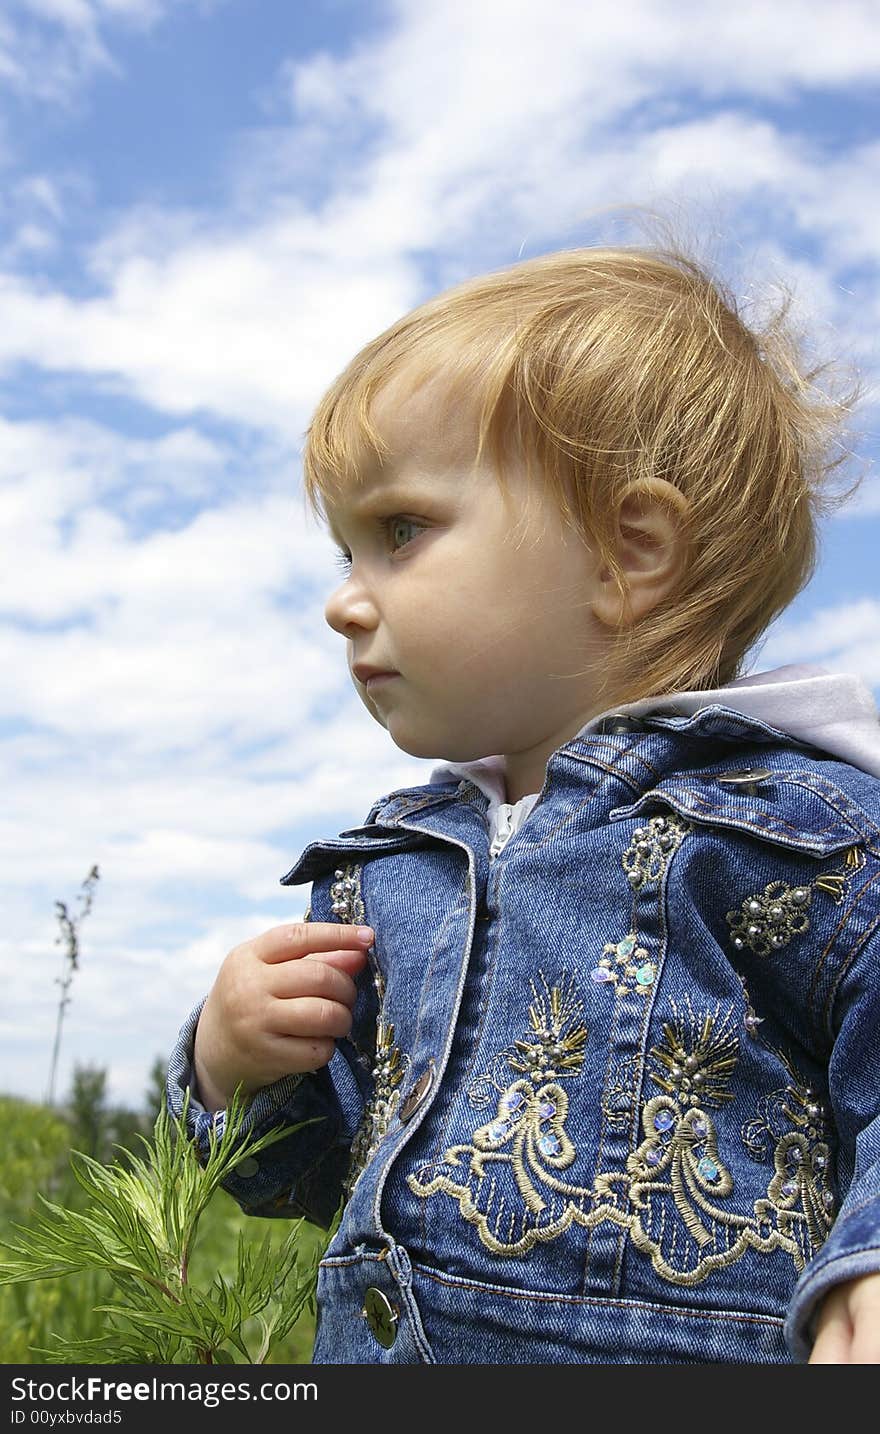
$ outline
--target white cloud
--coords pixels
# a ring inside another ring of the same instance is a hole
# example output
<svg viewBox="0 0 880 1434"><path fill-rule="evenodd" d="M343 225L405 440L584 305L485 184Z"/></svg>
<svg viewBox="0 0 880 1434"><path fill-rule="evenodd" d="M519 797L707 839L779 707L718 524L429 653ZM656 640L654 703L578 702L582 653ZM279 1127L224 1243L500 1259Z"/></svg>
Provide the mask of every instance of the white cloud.
<svg viewBox="0 0 880 1434"><path fill-rule="evenodd" d="M0 81L17 94L56 105L69 105L98 72L121 73L113 57L111 33L118 24L140 31L149 30L179 7L190 5L207 14L225 0L6 0L6 14L0 18Z"/></svg>
<svg viewBox="0 0 880 1434"><path fill-rule="evenodd" d="M761 650L761 668L795 662L815 662L832 670L860 675L871 687L880 684L880 601L870 596L853 602L819 609L802 621L792 622L783 618L775 624Z"/></svg>
<svg viewBox="0 0 880 1434"><path fill-rule="evenodd" d="M861 81L880 72L880 38L864 5L826 8L803 0L784 19L762 7L681 6L672 17L654 4L594 7L573 24L570 4L492 3L479 7L446 0L441 4L396 6L399 25L337 59L325 53L287 67L294 119L285 143L295 148L302 126L311 140L323 127L343 155L338 123L372 125L369 142L337 176L329 197L311 214L295 197L278 195L266 220L210 223L191 214L134 209L93 251L89 268L104 292L80 300L7 272L0 280L4 316L0 365L31 361L51 371L82 373L175 416L208 410L252 424L299 432L319 391L358 346L422 295L421 253L442 254L453 278L460 253L505 263L561 234L578 243L595 226L604 207L646 200L686 224L692 215L736 235L743 204L761 204L782 224L799 223L824 237L826 284L836 265L877 262L875 146L833 158L803 136L745 111L743 95ZM842 306L873 334L878 301L875 284L868 305ZM717 112L696 117L687 109L697 94L718 100Z"/></svg>

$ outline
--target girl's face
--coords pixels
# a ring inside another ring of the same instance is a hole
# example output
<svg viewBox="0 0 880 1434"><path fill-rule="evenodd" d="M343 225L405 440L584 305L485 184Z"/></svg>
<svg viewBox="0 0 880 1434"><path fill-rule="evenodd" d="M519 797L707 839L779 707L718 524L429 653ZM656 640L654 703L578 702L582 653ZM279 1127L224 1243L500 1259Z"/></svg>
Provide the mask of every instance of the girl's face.
<svg viewBox="0 0 880 1434"><path fill-rule="evenodd" d="M341 550L347 577L325 606L328 624L346 638L348 662L360 698L401 749L415 756L461 761L498 753L507 756L508 801L541 786L547 757L602 708L598 688L609 635L592 611L598 576L594 556L549 498L532 490L528 515L515 535L531 487L520 465L505 469L510 495L505 497L490 467L474 467L476 435L473 419L428 385L397 404L390 385L374 404L373 420L390 449L387 460L364 474L365 481L328 509L331 531Z"/></svg>

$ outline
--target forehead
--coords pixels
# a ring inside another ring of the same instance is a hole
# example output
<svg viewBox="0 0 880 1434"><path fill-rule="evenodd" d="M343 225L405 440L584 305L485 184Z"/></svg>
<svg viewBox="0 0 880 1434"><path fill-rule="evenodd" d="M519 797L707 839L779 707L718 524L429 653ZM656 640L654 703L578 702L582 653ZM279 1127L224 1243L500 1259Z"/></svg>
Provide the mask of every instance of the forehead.
<svg viewBox="0 0 880 1434"><path fill-rule="evenodd" d="M414 384L404 376L390 380L371 400L368 422L378 441L378 452L363 430L357 436L348 483L325 496L324 506L330 529L334 531L334 517L357 512L380 499L428 497L452 486L459 486L477 470L478 420L474 404L457 397L442 378L435 377Z"/></svg>
<svg viewBox="0 0 880 1434"><path fill-rule="evenodd" d="M408 460L453 463L473 462L476 456L478 431L478 417L476 404L454 389L445 375L439 374L422 380L412 379L405 371L389 380L375 396L370 407L370 421L389 452L381 467L404 463Z"/></svg>

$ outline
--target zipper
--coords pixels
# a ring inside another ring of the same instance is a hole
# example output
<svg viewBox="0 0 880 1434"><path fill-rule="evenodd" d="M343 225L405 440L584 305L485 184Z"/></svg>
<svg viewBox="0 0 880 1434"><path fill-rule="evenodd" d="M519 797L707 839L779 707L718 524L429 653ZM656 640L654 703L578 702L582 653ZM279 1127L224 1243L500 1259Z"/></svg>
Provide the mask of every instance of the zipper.
<svg viewBox="0 0 880 1434"><path fill-rule="evenodd" d="M490 861L500 854L513 832L512 815L512 806L508 804L501 804L498 811L498 823L496 832L489 849L489 857Z"/></svg>

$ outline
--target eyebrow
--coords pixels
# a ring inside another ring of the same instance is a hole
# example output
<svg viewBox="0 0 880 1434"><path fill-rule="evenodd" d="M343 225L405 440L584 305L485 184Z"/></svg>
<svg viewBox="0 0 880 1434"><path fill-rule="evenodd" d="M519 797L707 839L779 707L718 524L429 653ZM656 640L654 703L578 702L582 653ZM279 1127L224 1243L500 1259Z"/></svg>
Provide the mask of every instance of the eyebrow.
<svg viewBox="0 0 880 1434"><path fill-rule="evenodd" d="M415 474L405 477L395 474L386 478L378 477L371 481L361 497L345 504L345 508L349 515L356 518L377 503L388 504L398 502L398 496L412 496L415 487L419 485L419 476ZM336 544L342 547L342 542L328 513L327 527L330 535Z"/></svg>

